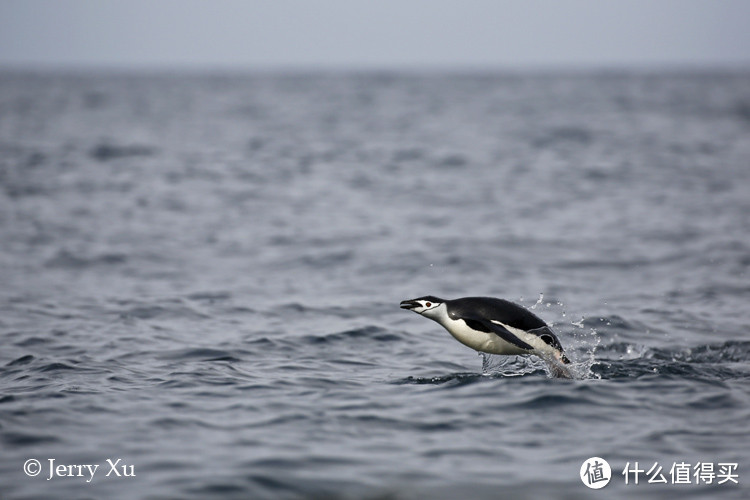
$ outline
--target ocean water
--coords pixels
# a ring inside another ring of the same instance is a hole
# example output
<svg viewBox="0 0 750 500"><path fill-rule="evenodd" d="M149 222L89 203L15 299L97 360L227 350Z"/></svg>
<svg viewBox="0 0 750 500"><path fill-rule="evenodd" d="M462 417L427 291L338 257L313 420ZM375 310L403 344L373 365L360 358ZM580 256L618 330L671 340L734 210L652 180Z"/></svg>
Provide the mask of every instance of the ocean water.
<svg viewBox="0 0 750 500"><path fill-rule="evenodd" d="M0 71L0 498L267 499L412 499L750 497L750 72L451 73L143 74L123 72L41 73ZM574 363L577 380L553 379L533 358L483 358L451 338L439 325L399 308L399 301L429 294L447 298L486 294L522 303L552 325ZM611 482L602 490L587 489L578 473L589 457L602 457L611 465ZM736 481L689 476L690 484L680 484L675 465L727 467ZM621 473L637 461L644 470L637 485ZM647 483L652 464L659 464L667 484ZM77 465L100 465L92 477Z"/></svg>

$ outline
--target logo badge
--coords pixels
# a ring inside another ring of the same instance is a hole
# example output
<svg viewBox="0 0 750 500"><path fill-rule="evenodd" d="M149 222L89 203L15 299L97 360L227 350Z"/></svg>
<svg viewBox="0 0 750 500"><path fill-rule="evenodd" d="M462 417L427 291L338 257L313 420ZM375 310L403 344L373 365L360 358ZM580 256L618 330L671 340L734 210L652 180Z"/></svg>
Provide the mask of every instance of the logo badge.
<svg viewBox="0 0 750 500"><path fill-rule="evenodd" d="M580 476L583 484L592 489L599 489L604 487L610 482L611 476L611 468L607 461L599 457L592 457L584 461L580 469Z"/></svg>

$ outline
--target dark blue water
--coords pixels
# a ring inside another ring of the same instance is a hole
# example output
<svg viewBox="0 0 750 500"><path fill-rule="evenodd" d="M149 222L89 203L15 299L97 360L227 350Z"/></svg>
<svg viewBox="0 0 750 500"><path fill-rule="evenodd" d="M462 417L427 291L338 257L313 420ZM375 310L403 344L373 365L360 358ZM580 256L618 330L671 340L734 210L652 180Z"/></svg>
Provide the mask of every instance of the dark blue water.
<svg viewBox="0 0 750 500"><path fill-rule="evenodd" d="M432 74L39 74L0 72L0 498L254 498L659 498L678 494L691 498L748 498L750 477L750 73ZM519 302L553 325L575 365L578 380L551 379L540 363L521 358L483 360L434 323L398 308L401 300L429 294L449 298L485 294ZM673 463L736 463L739 484L624 484L623 467L637 461L647 469L658 461L667 477ZM609 460L614 476L605 490L589 490L578 477L582 462L593 455ZM50 477L49 463L98 465L95 476ZM28 459L40 460L39 476L23 473ZM135 476L109 474L108 458Z"/></svg>

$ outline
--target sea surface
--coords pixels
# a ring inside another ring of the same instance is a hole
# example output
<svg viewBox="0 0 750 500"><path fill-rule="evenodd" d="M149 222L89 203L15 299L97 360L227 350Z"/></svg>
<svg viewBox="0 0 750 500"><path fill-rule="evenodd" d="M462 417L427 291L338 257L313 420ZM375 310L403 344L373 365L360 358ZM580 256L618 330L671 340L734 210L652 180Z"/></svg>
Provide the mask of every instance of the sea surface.
<svg viewBox="0 0 750 500"><path fill-rule="evenodd" d="M243 73L36 72L0 69L0 499L331 499L750 498L750 71L480 72L350 72ZM574 363L575 380L554 379L534 358L484 358L452 339L438 324L399 308L399 301L430 294L441 297L496 296L520 303L552 325ZM590 457L604 458L612 468L610 482L603 490L589 489L580 478L581 466ZM622 473L636 464L642 470L638 485ZM100 465L90 480L84 465ZM648 483L658 478L657 463L667 484Z"/></svg>

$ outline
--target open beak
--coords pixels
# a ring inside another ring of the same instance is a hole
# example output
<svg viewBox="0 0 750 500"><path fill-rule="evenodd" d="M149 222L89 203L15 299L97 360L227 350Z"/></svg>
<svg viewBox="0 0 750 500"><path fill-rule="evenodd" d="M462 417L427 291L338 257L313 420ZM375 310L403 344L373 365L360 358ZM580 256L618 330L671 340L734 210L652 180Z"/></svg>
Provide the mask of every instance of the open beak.
<svg viewBox="0 0 750 500"><path fill-rule="evenodd" d="M411 310L412 309L419 306L419 303L414 300L405 300L400 303L400 307L403 309Z"/></svg>
<svg viewBox="0 0 750 500"><path fill-rule="evenodd" d="M565 364L570 364L570 361L564 353L560 353L560 360Z"/></svg>

